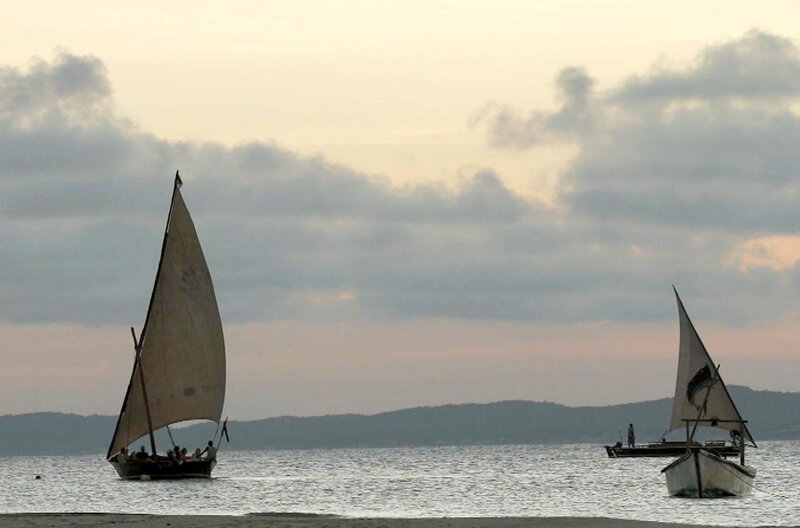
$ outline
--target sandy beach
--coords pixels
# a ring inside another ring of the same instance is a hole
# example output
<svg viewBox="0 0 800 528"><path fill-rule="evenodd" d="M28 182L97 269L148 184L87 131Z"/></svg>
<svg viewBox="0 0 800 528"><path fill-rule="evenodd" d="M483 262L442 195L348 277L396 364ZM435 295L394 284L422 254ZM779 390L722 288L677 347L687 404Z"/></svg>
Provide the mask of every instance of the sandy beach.
<svg viewBox="0 0 800 528"><path fill-rule="evenodd" d="M46 527L61 528L73 527L86 528L112 527L127 528L229 528L397 528L613 528L689 528L703 525L695 525L598 518L557 517L553 518L440 518L418 519L362 518L348 518L299 514L254 514L243 516L177 516L98 514L0 514L0 525L4 528L41 528Z"/></svg>

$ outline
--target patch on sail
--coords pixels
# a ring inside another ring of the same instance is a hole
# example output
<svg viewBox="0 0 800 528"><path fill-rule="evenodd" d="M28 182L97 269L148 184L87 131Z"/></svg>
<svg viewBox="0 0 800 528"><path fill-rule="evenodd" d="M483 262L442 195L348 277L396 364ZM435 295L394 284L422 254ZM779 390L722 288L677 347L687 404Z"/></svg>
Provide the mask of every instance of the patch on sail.
<svg viewBox="0 0 800 528"><path fill-rule="evenodd" d="M185 293L192 295L196 295L203 298L207 298L211 295L212 291L210 280L208 276L199 272L193 266L189 266L182 270L181 277L181 282L180 289Z"/></svg>
<svg viewBox="0 0 800 528"><path fill-rule="evenodd" d="M185 396L193 396L195 393L196 392L194 387L186 387L188 388L184 388L183 392Z"/></svg>
<svg viewBox="0 0 800 528"><path fill-rule="evenodd" d="M691 379L688 384L687 390L687 394L689 401L696 409L701 410L705 402L698 403L694 401L697 394L704 389L710 389L717 380L712 377L709 365L704 365Z"/></svg>

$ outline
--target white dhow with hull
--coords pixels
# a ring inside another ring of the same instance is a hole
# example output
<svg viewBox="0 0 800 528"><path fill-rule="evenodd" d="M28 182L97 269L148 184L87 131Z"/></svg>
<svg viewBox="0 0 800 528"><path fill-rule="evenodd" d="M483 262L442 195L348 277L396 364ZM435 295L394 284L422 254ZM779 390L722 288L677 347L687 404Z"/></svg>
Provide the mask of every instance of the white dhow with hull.
<svg viewBox="0 0 800 528"><path fill-rule="evenodd" d="M718 371L718 366L714 364L693 325L676 290L675 292L679 311L680 331L679 359L670 431L685 427L687 451L661 471L665 474L669 494L673 496L703 498L750 495L757 470L745 465L745 445L757 446L735 405ZM731 436L739 445L740 463L727 460L708 448L693 442L694 435L699 425L729 430Z"/></svg>
<svg viewBox="0 0 800 528"><path fill-rule="evenodd" d="M728 460L703 448L690 448L684 455L662 470L667 476L668 493L672 496L699 498L713 498L731 496L745 496L750 494L756 474L755 469Z"/></svg>

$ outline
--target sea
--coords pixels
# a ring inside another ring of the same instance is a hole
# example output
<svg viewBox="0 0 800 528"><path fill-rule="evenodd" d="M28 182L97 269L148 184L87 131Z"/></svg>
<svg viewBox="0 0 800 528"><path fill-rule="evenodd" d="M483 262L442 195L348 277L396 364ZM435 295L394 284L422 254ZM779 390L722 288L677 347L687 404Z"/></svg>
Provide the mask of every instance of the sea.
<svg viewBox="0 0 800 528"><path fill-rule="evenodd" d="M669 497L661 470L671 458L609 459L600 445L531 445L303 450L291 451L225 451L223 445L213 479L180 481L122 481L102 456L53 456L0 458L0 513L39 512L105 512L163 514L242 514L271 512L327 514L351 517L479 517L520 516L548 517L565 516L598 517L739 526L800 525L800 441L766 442L748 452L748 464L757 469L756 487L751 497L722 499L685 499Z"/></svg>

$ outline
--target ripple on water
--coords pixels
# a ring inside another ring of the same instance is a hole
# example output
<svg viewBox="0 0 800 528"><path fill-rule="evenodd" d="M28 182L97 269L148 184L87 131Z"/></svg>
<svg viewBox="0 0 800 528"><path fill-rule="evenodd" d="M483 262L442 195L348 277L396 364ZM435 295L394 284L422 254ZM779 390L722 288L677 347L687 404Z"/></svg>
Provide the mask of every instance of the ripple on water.
<svg viewBox="0 0 800 528"><path fill-rule="evenodd" d="M256 512L299 512L361 516L423 517L442 516L593 516L724 525L800 525L800 475L796 472L800 442L765 442L759 450L751 450L749 462L759 471L753 496L739 499L692 500L668 498L660 470L670 459L608 459L600 446L582 445L542 446L501 446L241 452L223 452L213 480L122 482L100 456L0 458L0 512L110 512L168 514L240 514Z"/></svg>

